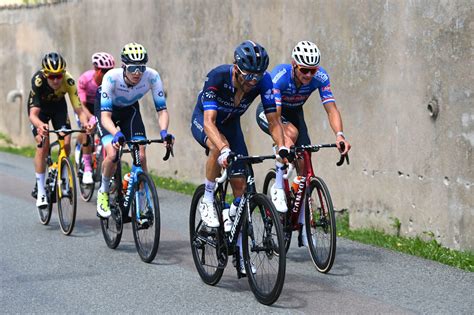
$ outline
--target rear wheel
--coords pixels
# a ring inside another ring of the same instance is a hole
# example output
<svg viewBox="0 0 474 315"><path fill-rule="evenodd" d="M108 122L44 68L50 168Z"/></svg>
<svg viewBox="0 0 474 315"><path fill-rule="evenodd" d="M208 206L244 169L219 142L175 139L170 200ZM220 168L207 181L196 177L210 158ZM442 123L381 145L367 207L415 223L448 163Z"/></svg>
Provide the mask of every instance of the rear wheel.
<svg viewBox="0 0 474 315"><path fill-rule="evenodd" d="M133 198L131 202L132 216L132 224L133 234L137 250L139 255L143 261L149 263L154 259L158 250L160 235L160 213L158 197L154 183L148 174L144 173L139 173L135 184Z"/></svg>
<svg viewBox="0 0 474 315"><path fill-rule="evenodd" d="M50 184L53 179L52 177L51 179L51 171L48 171L48 178L46 179L45 188L48 203L46 207L37 207L38 213L39 218L41 223L44 225L48 225L50 221L52 213L52 209L55 198L53 198L53 194L55 194L55 189L51 189L51 187L55 187L55 184ZM35 190L37 189L35 185ZM36 200L36 195L35 198Z"/></svg>
<svg viewBox="0 0 474 315"><path fill-rule="evenodd" d="M82 151L81 149L79 156L79 161L76 161L77 169L78 181L80 190L80 194L81 198L82 199L86 202L89 202L92 198L95 187L95 182L94 182L90 184L83 184L82 177L83 179L84 169L84 163L82 157Z"/></svg>
<svg viewBox="0 0 474 315"><path fill-rule="evenodd" d="M68 158L63 158L60 164L61 170L61 174L57 182L58 211L60 227L64 235L68 235L72 232L75 223L77 206L76 189L76 180L74 170L70 161Z"/></svg>
<svg viewBox="0 0 474 315"><path fill-rule="evenodd" d="M284 239L286 252L288 252L291 244L292 233L292 229L290 221L291 212L289 208L285 214L280 214L283 231L284 235ZM274 169L270 169L266 176L264 181L262 193L268 196L271 201L272 196L270 192L272 187L275 182L276 177L276 173Z"/></svg>
<svg viewBox="0 0 474 315"><path fill-rule="evenodd" d="M222 277L225 265L221 265L219 257L219 253L226 256L226 251L219 250L220 245L218 233L217 229L207 228L201 218L199 208L205 189L203 184L198 187L194 193L192 200L190 211L189 223L190 239L193 258L196 268L203 282L210 285L216 285Z"/></svg>
<svg viewBox="0 0 474 315"><path fill-rule="evenodd" d="M309 198L307 200L305 210L305 225L309 251L314 264L317 270L322 273L326 273L330 271L334 261L336 252L336 225L333 206L328 188L321 178L317 177L311 179L308 194Z"/></svg>
<svg viewBox="0 0 474 315"><path fill-rule="evenodd" d="M121 166L119 162L114 176L111 180L111 185L109 195L109 199L111 214L110 218L101 218L100 220L101 228L105 242L109 248L114 249L118 246L121 240L122 235L123 231L123 219L121 207L122 198L123 198L122 190L121 171Z"/></svg>
<svg viewBox="0 0 474 315"><path fill-rule="evenodd" d="M286 261L286 253L284 249L284 240L283 233L278 214L272 202L264 194L256 194L251 197L250 204L250 210L251 218L245 221L242 233L242 242L245 267L250 286L255 296L260 303L267 305L273 304L279 297L283 287L285 275Z"/></svg>

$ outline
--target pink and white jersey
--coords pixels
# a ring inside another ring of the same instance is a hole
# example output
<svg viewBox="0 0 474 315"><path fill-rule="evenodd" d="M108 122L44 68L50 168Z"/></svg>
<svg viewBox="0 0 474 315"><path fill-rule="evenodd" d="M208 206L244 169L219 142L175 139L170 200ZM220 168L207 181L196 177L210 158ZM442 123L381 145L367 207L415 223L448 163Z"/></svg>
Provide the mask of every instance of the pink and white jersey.
<svg viewBox="0 0 474 315"><path fill-rule="evenodd" d="M79 78L78 89L78 94L82 104L94 104L97 90L98 86L95 81L93 77L95 72L94 70L88 70L82 74Z"/></svg>

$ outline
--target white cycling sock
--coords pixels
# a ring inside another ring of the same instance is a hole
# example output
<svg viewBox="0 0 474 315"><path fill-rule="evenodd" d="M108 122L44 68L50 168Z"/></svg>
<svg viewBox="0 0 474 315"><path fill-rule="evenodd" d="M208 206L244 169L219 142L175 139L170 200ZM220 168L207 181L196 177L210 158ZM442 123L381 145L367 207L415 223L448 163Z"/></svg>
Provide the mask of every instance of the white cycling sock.
<svg viewBox="0 0 474 315"><path fill-rule="evenodd" d="M216 185L216 183L215 181L211 181L206 178L205 181L205 191L204 195L203 200L210 202L213 202L214 200L214 189Z"/></svg>
<svg viewBox="0 0 474 315"><path fill-rule="evenodd" d="M278 189L283 189L283 180L284 170L281 168L285 165L284 164L277 161L275 163L276 171L275 188Z"/></svg>
<svg viewBox="0 0 474 315"><path fill-rule="evenodd" d="M103 174L102 176L102 180L100 188L99 187L99 192L104 192L108 193L110 190L110 177L105 177Z"/></svg>
<svg viewBox="0 0 474 315"><path fill-rule="evenodd" d="M36 173L36 177L37 189L38 190L37 193L38 196L45 195L45 189L44 185L45 185L46 172L44 173Z"/></svg>

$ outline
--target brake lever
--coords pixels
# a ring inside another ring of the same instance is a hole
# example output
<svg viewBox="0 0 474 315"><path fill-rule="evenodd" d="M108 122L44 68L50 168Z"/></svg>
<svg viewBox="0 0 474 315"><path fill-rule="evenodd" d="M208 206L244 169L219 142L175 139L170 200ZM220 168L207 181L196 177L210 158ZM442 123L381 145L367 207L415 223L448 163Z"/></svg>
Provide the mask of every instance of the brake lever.
<svg viewBox="0 0 474 315"><path fill-rule="evenodd" d="M348 153L347 153L343 155L341 154L339 161L335 164L338 166L340 166L344 164L344 161L346 161L349 166L350 164ZM339 143L342 153L345 149L345 145L343 141L339 142Z"/></svg>

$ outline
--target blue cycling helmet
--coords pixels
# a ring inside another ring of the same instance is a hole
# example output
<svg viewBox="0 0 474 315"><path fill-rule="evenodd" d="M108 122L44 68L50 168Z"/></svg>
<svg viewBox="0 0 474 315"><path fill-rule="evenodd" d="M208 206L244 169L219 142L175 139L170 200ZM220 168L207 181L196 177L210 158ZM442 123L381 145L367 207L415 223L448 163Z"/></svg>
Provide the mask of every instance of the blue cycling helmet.
<svg viewBox="0 0 474 315"><path fill-rule="evenodd" d="M269 64L269 58L267 53L265 49L260 45L249 40L247 40L239 45L235 50L234 55L235 62L242 71L246 71L256 73L263 73L267 68Z"/></svg>

